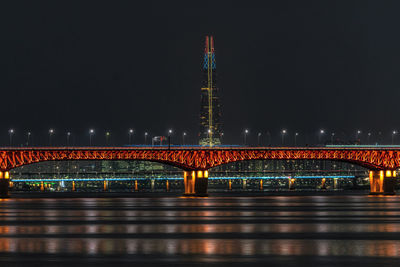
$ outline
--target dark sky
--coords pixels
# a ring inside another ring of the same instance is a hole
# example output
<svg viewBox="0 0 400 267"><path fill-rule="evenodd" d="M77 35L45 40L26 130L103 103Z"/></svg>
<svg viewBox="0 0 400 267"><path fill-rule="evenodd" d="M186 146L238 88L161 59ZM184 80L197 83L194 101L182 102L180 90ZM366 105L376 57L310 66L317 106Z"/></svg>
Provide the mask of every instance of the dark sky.
<svg viewBox="0 0 400 267"><path fill-rule="evenodd" d="M384 140L390 141L392 129L400 130L400 122L398 105L400 93L400 1L291 1L265 1L263 5L248 2L216 1L124 1L90 2L50 1L45 5L36 1L9 1L0 5L0 71L1 107L0 144L8 144L8 129L15 128L14 142L23 143L28 130L32 131L37 144L46 144L48 140L48 128L55 128L56 143L63 144L66 130L72 131L78 144L88 143L88 128L96 129L95 143L102 144L105 130L111 130L114 144L126 144L128 128L132 127L136 130L135 142L143 142L143 134L146 130L152 135L165 135L168 128L174 129L176 141L186 130L193 143L197 135L201 84L201 64L204 36L210 34L215 35L218 79L218 85L222 93L223 119L226 143L242 143L244 127L251 129L249 138L253 143L257 132L270 132L274 141L279 142L279 130L286 128L290 136L296 131L300 132L299 142L313 142L319 128L343 134L343 138L354 139L355 131L361 128L364 138L369 130L375 135L381 130Z"/></svg>

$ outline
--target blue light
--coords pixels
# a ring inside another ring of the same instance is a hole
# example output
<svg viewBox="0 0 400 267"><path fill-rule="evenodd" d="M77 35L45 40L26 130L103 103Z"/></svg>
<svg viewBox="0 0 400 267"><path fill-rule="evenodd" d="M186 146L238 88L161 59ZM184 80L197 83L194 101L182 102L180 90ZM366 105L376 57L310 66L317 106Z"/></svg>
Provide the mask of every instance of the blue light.
<svg viewBox="0 0 400 267"><path fill-rule="evenodd" d="M206 52L204 55L204 58L203 69L208 69L208 56Z"/></svg>
<svg viewBox="0 0 400 267"><path fill-rule="evenodd" d="M36 179L11 179L12 182L56 182L60 181L64 182L73 181L121 181L144 180L162 180L160 181L169 180L183 180L183 178L179 177L152 178L139 178L126 177L122 178L61 178L50 179L52 178L42 179L38 178ZM356 177L351 175L345 176L336 175L332 176L271 176L249 177L209 177L208 180L239 180L244 179L249 180L256 179L254 180L275 179L288 179L292 178L297 179L323 179L321 178L331 179L344 178L353 179Z"/></svg>

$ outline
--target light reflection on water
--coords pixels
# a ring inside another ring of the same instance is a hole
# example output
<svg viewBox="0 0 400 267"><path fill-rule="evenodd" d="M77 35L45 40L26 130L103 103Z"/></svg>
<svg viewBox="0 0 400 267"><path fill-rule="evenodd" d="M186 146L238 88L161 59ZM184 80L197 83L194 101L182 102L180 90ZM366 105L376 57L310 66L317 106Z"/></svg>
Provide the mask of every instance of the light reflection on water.
<svg viewBox="0 0 400 267"><path fill-rule="evenodd" d="M346 241L342 240L251 240L244 239L238 240L206 239L169 239L165 240L155 239L68 239L43 238L37 239L26 238L22 239L4 238L0 238L0 251L10 253L47 253L51 254L60 253L83 254L150 254L158 253L169 255L192 254L200 254L221 256L222 255L240 255L244 256L265 255L278 255L289 256L304 255L327 256L357 256L380 257L400 257L400 241L376 240L350 240Z"/></svg>
<svg viewBox="0 0 400 267"><path fill-rule="evenodd" d="M396 197L376 199L365 196L351 197L346 196L318 197L305 196L238 198L233 197L188 199L178 198L92 199L12 199L0 203L0 255L26 253L30 255L42 254L55 255L140 255L188 256L193 255L197 256L196 261L203 262L209 255L225 260L232 257L255 258L266 256L318 256L323 257L334 256L363 257L400 257L400 198Z"/></svg>

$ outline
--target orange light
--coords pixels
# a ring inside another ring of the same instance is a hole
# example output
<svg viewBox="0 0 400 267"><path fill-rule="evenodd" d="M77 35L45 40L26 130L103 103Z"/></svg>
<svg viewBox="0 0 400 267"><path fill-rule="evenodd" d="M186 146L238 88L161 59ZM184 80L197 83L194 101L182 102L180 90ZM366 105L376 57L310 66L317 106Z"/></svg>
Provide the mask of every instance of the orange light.
<svg viewBox="0 0 400 267"><path fill-rule="evenodd" d="M198 171L197 173L197 177L200 178L204 177L203 176L203 172L202 171Z"/></svg>
<svg viewBox="0 0 400 267"><path fill-rule="evenodd" d="M384 171L380 171L380 181L379 185L380 189L379 192L383 192L383 188L384 176Z"/></svg>
<svg viewBox="0 0 400 267"><path fill-rule="evenodd" d="M388 170L386 172L386 177L391 177L391 172L392 171Z"/></svg>
<svg viewBox="0 0 400 267"><path fill-rule="evenodd" d="M204 172L204 177L207 178L208 178L208 174L209 175L207 170L205 171Z"/></svg>
<svg viewBox="0 0 400 267"><path fill-rule="evenodd" d="M7 179L11 178L10 177L9 173L7 170L4 174L4 178Z"/></svg>
<svg viewBox="0 0 400 267"><path fill-rule="evenodd" d="M0 179L3 179L3 172L0 171Z"/></svg>

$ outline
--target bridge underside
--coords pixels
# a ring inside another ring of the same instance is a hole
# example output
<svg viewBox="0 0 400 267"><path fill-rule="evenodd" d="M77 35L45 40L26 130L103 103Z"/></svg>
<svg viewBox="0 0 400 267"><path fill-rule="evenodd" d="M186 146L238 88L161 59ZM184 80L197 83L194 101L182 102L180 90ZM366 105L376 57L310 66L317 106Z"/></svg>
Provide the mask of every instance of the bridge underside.
<svg viewBox="0 0 400 267"><path fill-rule="evenodd" d="M148 148L42 148L0 149L0 194L4 196L8 194L9 170L21 166L34 163L48 161L87 160L142 160L163 163L184 169L185 195L206 195L207 191L208 170L214 167L233 162L253 160L327 160L348 162L362 166L370 170L371 194L394 194L395 175L395 169L400 166L400 149L359 149L351 148L346 149L328 148L232 148L228 149L218 148L181 148L171 149L150 147Z"/></svg>

